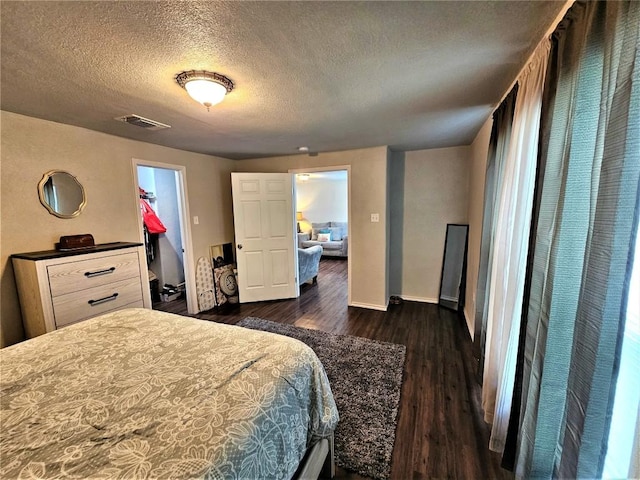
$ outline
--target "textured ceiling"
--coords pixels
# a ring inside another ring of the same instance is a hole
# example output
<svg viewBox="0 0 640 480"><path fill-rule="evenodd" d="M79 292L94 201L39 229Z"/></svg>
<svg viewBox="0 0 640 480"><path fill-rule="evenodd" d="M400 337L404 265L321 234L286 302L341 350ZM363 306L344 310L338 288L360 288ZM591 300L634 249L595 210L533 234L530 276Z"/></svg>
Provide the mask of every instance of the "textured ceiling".
<svg viewBox="0 0 640 480"><path fill-rule="evenodd" d="M148 142L235 159L294 154L297 146L308 146L313 153L385 145L401 151L469 144L565 2L554 1L386 2L141 2L4 1L0 1L1 29L1 109ZM221 73L233 79L236 89L209 112L190 98L174 79L177 72L200 68ZM114 117L133 113L170 125L171 130L150 131L115 121Z"/></svg>

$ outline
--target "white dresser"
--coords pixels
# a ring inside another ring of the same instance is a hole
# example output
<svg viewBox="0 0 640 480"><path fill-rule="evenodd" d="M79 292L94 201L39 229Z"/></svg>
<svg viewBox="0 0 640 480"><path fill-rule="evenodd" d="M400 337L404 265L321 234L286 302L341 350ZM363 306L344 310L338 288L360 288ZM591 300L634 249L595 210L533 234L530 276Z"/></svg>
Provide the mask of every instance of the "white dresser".
<svg viewBox="0 0 640 480"><path fill-rule="evenodd" d="M31 338L104 313L128 307L140 307L151 308L151 302L145 252L143 244L118 242L72 251L49 251L14 254L12 260L26 335Z"/></svg>

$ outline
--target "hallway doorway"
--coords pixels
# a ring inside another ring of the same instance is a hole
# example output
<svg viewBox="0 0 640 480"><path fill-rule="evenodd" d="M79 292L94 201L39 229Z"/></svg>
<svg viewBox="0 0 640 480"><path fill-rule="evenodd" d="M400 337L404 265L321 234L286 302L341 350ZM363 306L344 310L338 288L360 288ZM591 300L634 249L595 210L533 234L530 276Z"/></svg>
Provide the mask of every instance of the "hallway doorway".
<svg viewBox="0 0 640 480"><path fill-rule="evenodd" d="M346 293L344 297L347 305L351 305L351 273L350 234L351 230L350 171L350 166L317 167L304 169L288 170L295 175L295 186L296 215L298 226L298 246L304 248L310 246L318 242L318 233L329 233L330 237L327 241L322 243L323 249L323 255L320 263L342 262L346 264L341 287Z"/></svg>

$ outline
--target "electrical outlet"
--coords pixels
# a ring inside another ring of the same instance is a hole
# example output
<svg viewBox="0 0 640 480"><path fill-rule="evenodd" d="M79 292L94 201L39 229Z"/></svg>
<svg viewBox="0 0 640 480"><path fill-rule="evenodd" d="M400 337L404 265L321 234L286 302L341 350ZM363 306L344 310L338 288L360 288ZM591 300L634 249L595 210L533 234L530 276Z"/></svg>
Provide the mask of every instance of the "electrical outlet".
<svg viewBox="0 0 640 480"><path fill-rule="evenodd" d="M198 225L199 223L199 217L194 215L193 220L194 225Z"/></svg>
<svg viewBox="0 0 640 480"><path fill-rule="evenodd" d="M371 222L375 223L378 222L379 222L379 214L377 213L372 213L371 216Z"/></svg>

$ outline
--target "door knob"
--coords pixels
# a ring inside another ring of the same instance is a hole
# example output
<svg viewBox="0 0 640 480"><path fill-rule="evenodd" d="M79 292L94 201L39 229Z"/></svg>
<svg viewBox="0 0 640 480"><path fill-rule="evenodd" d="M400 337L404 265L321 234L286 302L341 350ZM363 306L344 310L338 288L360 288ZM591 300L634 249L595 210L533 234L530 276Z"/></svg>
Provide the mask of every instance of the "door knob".
<svg viewBox="0 0 640 480"><path fill-rule="evenodd" d="M243 247L242 244L238 244L237 247L240 251Z"/></svg>

